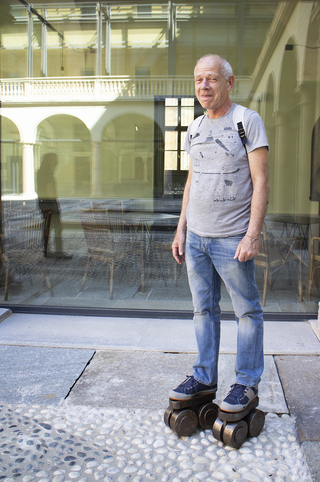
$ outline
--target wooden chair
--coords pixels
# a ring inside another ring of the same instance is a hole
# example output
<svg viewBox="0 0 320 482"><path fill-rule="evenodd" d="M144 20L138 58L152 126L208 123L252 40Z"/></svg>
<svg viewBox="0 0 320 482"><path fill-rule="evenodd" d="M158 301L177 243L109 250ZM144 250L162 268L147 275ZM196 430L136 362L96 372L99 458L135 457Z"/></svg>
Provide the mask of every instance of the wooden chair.
<svg viewBox="0 0 320 482"><path fill-rule="evenodd" d="M174 237L174 231L170 231L166 233L157 231L152 232L151 254L152 258L156 261L158 269L161 275L166 287L167 285L166 279L164 271L164 257L168 252L170 255L170 260L173 265L174 279L174 284L177 288L178 284L177 276L179 264L173 259L172 253L172 244Z"/></svg>
<svg viewBox="0 0 320 482"><path fill-rule="evenodd" d="M106 265L106 276L109 283L109 292L110 299L113 299L114 285L114 274L116 268L121 268L123 274L129 259L138 252L138 245L135 238L132 234L130 229L123 219L114 213L111 215L104 209L79 209L79 214L87 245L88 251L87 265L82 280L80 290L83 291L86 279L91 267L93 274L97 264Z"/></svg>
<svg viewBox="0 0 320 482"><path fill-rule="evenodd" d="M51 285L45 257L45 247L49 233L51 217L51 208L43 211L37 210L26 210L14 211L10 209L3 210L3 217L1 241L1 258L5 272L5 285L4 300L8 300L9 271L14 268L20 275L28 273L31 284L32 284L30 269L38 265L40 267L42 276L48 287L52 297L53 293Z"/></svg>
<svg viewBox="0 0 320 482"><path fill-rule="evenodd" d="M318 248L317 253L315 251L316 244L317 244L319 249L319 247L320 243L320 237L313 237L311 240L311 251L308 270L308 300L310 301L311 297L311 293L314 276L316 270L320 268L320 265L316 266L316 262L320 262L320 257L319 250Z"/></svg>
<svg viewBox="0 0 320 482"><path fill-rule="evenodd" d="M265 225L260 237L259 242L259 253L255 259L256 266L262 268L264 271L262 306L264 307L266 302L267 288L272 289L273 283L273 277L277 272L285 266L287 269L287 278L290 283L291 279L289 270L291 263L298 263L298 281L299 301L302 301L302 241L300 237L288 238L274 237L270 230L267 232ZM296 253L294 249L298 243L299 249L299 254Z"/></svg>

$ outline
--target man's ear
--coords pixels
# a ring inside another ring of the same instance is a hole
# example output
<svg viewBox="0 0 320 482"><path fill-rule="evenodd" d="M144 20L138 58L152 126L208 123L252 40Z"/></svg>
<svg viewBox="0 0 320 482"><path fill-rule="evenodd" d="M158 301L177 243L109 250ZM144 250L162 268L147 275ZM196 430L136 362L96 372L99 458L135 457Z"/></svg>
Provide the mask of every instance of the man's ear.
<svg viewBox="0 0 320 482"><path fill-rule="evenodd" d="M231 75L228 80L228 87L227 89L229 93L233 88L235 79L234 75Z"/></svg>

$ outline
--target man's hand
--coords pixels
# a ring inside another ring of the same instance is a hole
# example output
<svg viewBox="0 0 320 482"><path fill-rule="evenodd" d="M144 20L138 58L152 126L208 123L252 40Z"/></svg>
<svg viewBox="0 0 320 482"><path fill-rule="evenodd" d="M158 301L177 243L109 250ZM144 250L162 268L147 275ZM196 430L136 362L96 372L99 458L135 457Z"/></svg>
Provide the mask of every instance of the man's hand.
<svg viewBox="0 0 320 482"><path fill-rule="evenodd" d="M186 238L185 231L177 231L177 232L173 241L172 246L172 252L173 256L177 262L177 263L181 264L185 262L184 247Z"/></svg>
<svg viewBox="0 0 320 482"><path fill-rule="evenodd" d="M242 262L250 260L254 258L258 255L259 251L259 240L257 239L252 242L252 240L249 236L244 236L244 237L241 241L238 246L235 254L234 259L238 259L238 261Z"/></svg>

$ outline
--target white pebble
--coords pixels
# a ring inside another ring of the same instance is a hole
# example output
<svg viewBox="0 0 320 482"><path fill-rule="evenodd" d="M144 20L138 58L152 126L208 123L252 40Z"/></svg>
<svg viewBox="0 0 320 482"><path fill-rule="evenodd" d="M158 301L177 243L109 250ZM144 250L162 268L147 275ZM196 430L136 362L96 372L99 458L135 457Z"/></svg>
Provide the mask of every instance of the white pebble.
<svg viewBox="0 0 320 482"><path fill-rule="evenodd" d="M191 468L193 464L192 463L190 460L185 460L180 463L180 467L184 470L189 469Z"/></svg>
<svg viewBox="0 0 320 482"><path fill-rule="evenodd" d="M228 455L231 460L234 460L238 458L238 452L234 450L230 452L229 453Z"/></svg>
<svg viewBox="0 0 320 482"><path fill-rule="evenodd" d="M159 448L164 446L165 445L165 441L161 439L159 439L155 441L153 445L154 448Z"/></svg>
<svg viewBox="0 0 320 482"><path fill-rule="evenodd" d="M108 473L113 475L119 473L120 471L120 469L116 467L110 467L105 471Z"/></svg>
<svg viewBox="0 0 320 482"><path fill-rule="evenodd" d="M177 449L178 448L182 450L186 450L188 447L182 443L178 443L177 445Z"/></svg>
<svg viewBox="0 0 320 482"><path fill-rule="evenodd" d="M256 450L255 453L256 456L259 457L263 457L264 455L264 451L262 450Z"/></svg>
<svg viewBox="0 0 320 482"><path fill-rule="evenodd" d="M138 469L134 466L128 466L124 469L124 473L129 474L131 474L137 472Z"/></svg>
<svg viewBox="0 0 320 482"><path fill-rule="evenodd" d="M177 473L179 469L177 467L173 466L171 467L169 467L168 472L169 474L173 474Z"/></svg>
<svg viewBox="0 0 320 482"><path fill-rule="evenodd" d="M204 464L200 464L196 463L197 464L192 465L192 470L195 472L200 472L204 470L205 469L205 465Z"/></svg>
<svg viewBox="0 0 320 482"><path fill-rule="evenodd" d="M208 459L205 457L196 457L194 460L195 463L204 464L208 463Z"/></svg>
<svg viewBox="0 0 320 482"><path fill-rule="evenodd" d="M204 479L209 477L209 473L207 472L200 472L198 473L197 473L195 477L200 480L204 480Z"/></svg>
<svg viewBox="0 0 320 482"><path fill-rule="evenodd" d="M213 477L218 480L221 481L221 480L225 480L227 476L227 475L221 472L217 471L216 471L212 473L212 477Z"/></svg>
<svg viewBox="0 0 320 482"><path fill-rule="evenodd" d="M175 460L177 457L177 453L175 452L169 452L168 456L171 460Z"/></svg>
<svg viewBox="0 0 320 482"><path fill-rule="evenodd" d="M192 474L192 470L188 470L190 469L186 470L185 470L179 474L179 478L184 479L185 479L191 476Z"/></svg>
<svg viewBox="0 0 320 482"><path fill-rule="evenodd" d="M160 454L156 455L153 459L154 462L163 462L165 460L165 456L163 454Z"/></svg>

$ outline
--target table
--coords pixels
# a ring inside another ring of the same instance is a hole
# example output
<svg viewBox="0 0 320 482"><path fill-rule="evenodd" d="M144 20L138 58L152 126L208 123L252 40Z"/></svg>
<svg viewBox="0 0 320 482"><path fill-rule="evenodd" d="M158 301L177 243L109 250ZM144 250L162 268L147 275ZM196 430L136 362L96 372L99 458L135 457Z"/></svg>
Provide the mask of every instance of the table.
<svg viewBox="0 0 320 482"><path fill-rule="evenodd" d="M311 226L311 225L316 224L320 224L320 215L298 214L287 214L278 213L274 214L267 214L265 220L268 224L268 222L282 223L282 232L280 236L281 238L285 233L285 237L290 238L297 236L302 239L302 247L308 254L308 242Z"/></svg>
<svg viewBox="0 0 320 482"><path fill-rule="evenodd" d="M116 213L108 212L108 218L116 218L122 220L128 232L136 236L141 234L140 250L141 258L141 291L145 292L145 269L150 262L152 251L152 247L156 246L155 241L157 238L157 233L168 233L172 232L176 229L180 216L175 214L159 213L155 212L131 211L133 212Z"/></svg>

